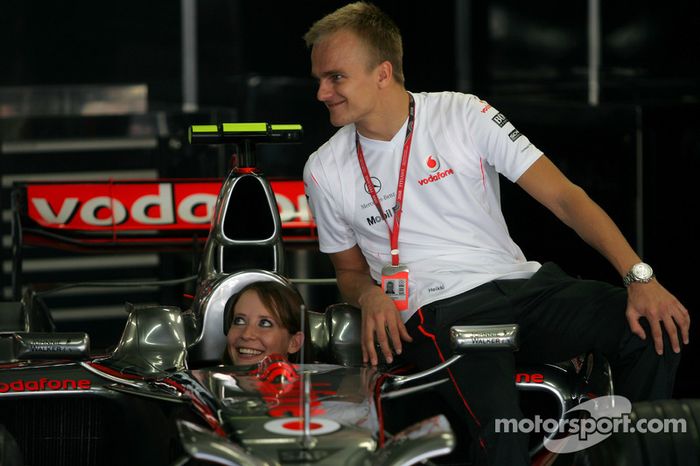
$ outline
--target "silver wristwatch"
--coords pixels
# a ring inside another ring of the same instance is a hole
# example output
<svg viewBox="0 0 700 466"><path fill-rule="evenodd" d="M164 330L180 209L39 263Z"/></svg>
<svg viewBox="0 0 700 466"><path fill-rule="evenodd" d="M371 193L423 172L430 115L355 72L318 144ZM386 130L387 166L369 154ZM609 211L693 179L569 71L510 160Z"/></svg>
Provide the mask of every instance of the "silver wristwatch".
<svg viewBox="0 0 700 466"><path fill-rule="evenodd" d="M630 270L623 279L623 282L626 287L635 282L643 283L647 283L651 281L654 277L654 273L652 267L644 262L640 262L632 266Z"/></svg>

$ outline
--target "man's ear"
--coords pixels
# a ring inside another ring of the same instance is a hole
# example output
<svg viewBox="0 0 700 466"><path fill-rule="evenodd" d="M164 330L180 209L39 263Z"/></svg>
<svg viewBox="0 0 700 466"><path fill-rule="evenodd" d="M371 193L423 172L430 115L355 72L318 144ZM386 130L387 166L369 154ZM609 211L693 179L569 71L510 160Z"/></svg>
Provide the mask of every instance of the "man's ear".
<svg viewBox="0 0 700 466"><path fill-rule="evenodd" d="M292 336L289 342L287 351L289 355L298 352L301 348L303 344L304 340L304 334L300 331L292 335Z"/></svg>
<svg viewBox="0 0 700 466"><path fill-rule="evenodd" d="M390 61L387 60L379 64L377 68L378 74L378 86L381 88L387 87L392 82L393 78L393 66Z"/></svg>

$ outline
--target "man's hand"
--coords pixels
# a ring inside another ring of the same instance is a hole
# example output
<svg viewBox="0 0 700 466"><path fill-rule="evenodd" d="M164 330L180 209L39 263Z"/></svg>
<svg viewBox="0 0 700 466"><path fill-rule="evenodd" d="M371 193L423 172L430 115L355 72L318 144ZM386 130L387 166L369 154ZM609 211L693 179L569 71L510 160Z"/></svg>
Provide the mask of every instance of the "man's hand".
<svg viewBox="0 0 700 466"><path fill-rule="evenodd" d="M649 323L656 351L659 355L663 354L663 339L662 326L668 335L674 352L680 352L680 345L678 334L679 329L684 344L689 344L689 333L690 319L688 311L677 299L655 280L647 283L632 283L628 288L628 301L626 314L631 330L642 339L646 339L646 334L639 322L640 317L645 317Z"/></svg>
<svg viewBox="0 0 700 466"><path fill-rule="evenodd" d="M360 297L359 301L362 311L362 342L363 362L369 362L373 366L378 365L378 358L375 346L375 336L385 360L390 364L393 360L392 352L389 341L398 355L402 353L402 340L408 342L412 341L392 300L376 285Z"/></svg>
<svg viewBox="0 0 700 466"><path fill-rule="evenodd" d="M379 363L374 342L375 335L385 359L389 364L394 360L389 342L390 340L397 354L402 353L401 339L408 342L412 341L393 302L371 278L368 265L358 245L356 245L347 250L330 254L330 258L335 270L338 283L341 293L348 302L354 305L359 306L362 312L362 342L363 362L370 362L374 367Z"/></svg>

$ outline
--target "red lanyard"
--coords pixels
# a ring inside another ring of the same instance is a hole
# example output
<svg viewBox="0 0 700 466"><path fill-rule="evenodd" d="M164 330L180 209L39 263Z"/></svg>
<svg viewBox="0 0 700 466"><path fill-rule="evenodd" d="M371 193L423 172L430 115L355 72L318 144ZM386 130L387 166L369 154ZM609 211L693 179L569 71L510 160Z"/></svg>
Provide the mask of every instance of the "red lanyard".
<svg viewBox="0 0 700 466"><path fill-rule="evenodd" d="M381 204L373 185L364 157L360 142L359 135L356 130L356 146L358 159L365 182L365 184L380 215L389 229L392 263L394 266L399 265L399 256L398 241L400 225L400 219L402 211L403 199L407 168L413 132L413 128L415 116L415 104L412 96L409 92L409 110L408 121L401 162L398 183L396 194L396 202L394 206L394 224L393 229L388 225L386 213L382 211Z"/></svg>

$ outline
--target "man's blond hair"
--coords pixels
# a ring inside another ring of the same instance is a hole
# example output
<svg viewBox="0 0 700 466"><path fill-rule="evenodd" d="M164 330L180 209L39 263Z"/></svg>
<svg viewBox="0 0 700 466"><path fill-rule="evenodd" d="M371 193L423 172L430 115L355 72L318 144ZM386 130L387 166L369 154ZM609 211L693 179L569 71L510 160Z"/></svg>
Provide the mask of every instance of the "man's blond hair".
<svg viewBox="0 0 700 466"><path fill-rule="evenodd" d="M367 69L372 69L384 61L388 61L392 64L394 80L404 86L404 77L402 63L403 54L402 39L399 29L392 19L374 5L366 2L356 2L347 5L331 13L314 23L303 37L307 46L311 47L326 36L344 29L350 30L358 36L368 47L370 58Z"/></svg>

